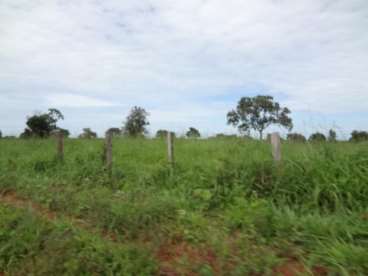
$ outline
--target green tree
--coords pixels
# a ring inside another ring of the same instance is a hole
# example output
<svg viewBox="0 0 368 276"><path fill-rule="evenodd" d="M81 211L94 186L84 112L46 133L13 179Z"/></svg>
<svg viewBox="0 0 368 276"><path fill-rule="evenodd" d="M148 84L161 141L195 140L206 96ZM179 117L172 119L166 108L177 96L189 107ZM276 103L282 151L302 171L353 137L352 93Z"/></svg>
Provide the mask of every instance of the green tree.
<svg viewBox="0 0 368 276"><path fill-rule="evenodd" d="M2 137L2 131L0 129L0 140Z"/></svg>
<svg viewBox="0 0 368 276"><path fill-rule="evenodd" d="M20 134L19 138L24 139L31 138L33 135L32 131L30 129L26 128L25 128L23 132L23 133Z"/></svg>
<svg viewBox="0 0 368 276"><path fill-rule="evenodd" d="M336 131L335 131L332 129L329 130L328 141L331 142L336 142L337 138L337 136Z"/></svg>
<svg viewBox="0 0 368 276"><path fill-rule="evenodd" d="M90 139L97 138L97 133L93 131L89 128L84 128L82 134L79 135L79 138L84 139Z"/></svg>
<svg viewBox="0 0 368 276"><path fill-rule="evenodd" d="M58 128L57 130L62 132L64 137L68 138L70 135L70 134L69 130L61 128Z"/></svg>
<svg viewBox="0 0 368 276"><path fill-rule="evenodd" d="M349 140L352 142L357 142L368 141L368 132L364 131L360 131L354 130L351 134L351 138Z"/></svg>
<svg viewBox="0 0 368 276"><path fill-rule="evenodd" d="M199 130L195 129L197 128L191 127L190 127L188 131L186 133L186 137L191 138L197 138L201 137Z"/></svg>
<svg viewBox="0 0 368 276"><path fill-rule="evenodd" d="M287 139L288 141L297 142L306 142L306 137L303 135L299 133L290 133L287 135Z"/></svg>
<svg viewBox="0 0 368 276"><path fill-rule="evenodd" d="M110 128L105 132L107 133L111 133L114 137L121 136L122 132L121 129L114 127Z"/></svg>
<svg viewBox="0 0 368 276"><path fill-rule="evenodd" d="M311 142L325 142L326 140L326 136L324 134L317 132L315 133L314 133L310 136L308 140Z"/></svg>
<svg viewBox="0 0 368 276"><path fill-rule="evenodd" d="M215 138L224 139L226 139L231 138L229 139L237 138L237 135L233 134L229 134L219 133L217 134L216 134Z"/></svg>
<svg viewBox="0 0 368 276"><path fill-rule="evenodd" d="M149 114L144 108L138 107L136 106L131 109L130 113L127 117L124 125L123 130L124 135L135 137L144 136L147 132L146 126L150 125L149 124L148 118Z"/></svg>
<svg viewBox="0 0 368 276"><path fill-rule="evenodd" d="M163 130L161 129L157 131L155 135L156 138L162 138L160 139L165 138L167 137L167 135L168 131L167 130Z"/></svg>
<svg viewBox="0 0 368 276"><path fill-rule="evenodd" d="M248 132L252 129L258 132L261 140L263 139L264 130L271 125L278 125L286 128L290 131L293 127L292 120L288 115L292 112L287 108L282 108L279 103L275 102L272 96L259 95L255 97L244 97L240 99L235 110L230 111L227 115L227 123L230 125L237 126L240 133Z"/></svg>
<svg viewBox="0 0 368 276"><path fill-rule="evenodd" d="M47 113L43 113L35 114L32 116L28 117L26 123L27 127L21 135L22 138L35 137L39 137L44 138L50 136L51 132L57 129L56 123L60 120L64 120L64 117L60 111L56 109L50 108Z"/></svg>

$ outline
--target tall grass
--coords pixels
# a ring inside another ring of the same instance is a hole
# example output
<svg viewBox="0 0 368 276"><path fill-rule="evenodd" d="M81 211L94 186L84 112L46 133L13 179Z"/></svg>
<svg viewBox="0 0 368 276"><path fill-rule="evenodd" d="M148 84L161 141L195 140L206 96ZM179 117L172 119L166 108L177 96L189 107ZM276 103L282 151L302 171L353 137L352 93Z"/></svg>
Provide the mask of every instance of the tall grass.
<svg viewBox="0 0 368 276"><path fill-rule="evenodd" d="M149 237L159 243L166 239L174 239L179 236L188 242L198 244L206 244L216 249L223 271L242 271L246 273L265 273L283 259L286 252L291 252L311 269L316 265L326 266L331 272L344 273L367 274L368 250L364 250L368 244L368 149L367 144L335 143L313 144L282 144L283 162L278 166L272 161L270 145L261 142L238 139L175 140L175 167L168 166L165 140L127 139L115 139L113 143L113 170L111 178L105 170L102 158L103 140L67 139L65 145L65 158L63 162L56 159L56 145L54 140L0 140L0 191L15 190L19 194L41 203L54 210L86 220L100 228L115 232L119 238L133 240ZM256 246L259 253L250 254L250 250L234 250L231 241L235 236L238 249Z"/></svg>

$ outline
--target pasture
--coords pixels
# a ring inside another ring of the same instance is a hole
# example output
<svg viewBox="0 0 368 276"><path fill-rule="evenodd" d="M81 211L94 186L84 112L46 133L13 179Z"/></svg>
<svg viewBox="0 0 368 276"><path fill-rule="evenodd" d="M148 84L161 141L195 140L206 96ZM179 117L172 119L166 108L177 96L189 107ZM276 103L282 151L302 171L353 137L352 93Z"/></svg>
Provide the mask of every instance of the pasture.
<svg viewBox="0 0 368 276"><path fill-rule="evenodd" d="M368 275L368 144L343 142L329 143L282 143L282 162L275 163L272 158L270 145L265 142L235 138L211 139L174 139L174 167L167 162L167 147L165 139L141 139L113 138L112 173L105 168L103 160L103 139L65 139L63 161L57 158L55 139L0 139L0 274L11 275L296 275L301 274L330 275Z"/></svg>

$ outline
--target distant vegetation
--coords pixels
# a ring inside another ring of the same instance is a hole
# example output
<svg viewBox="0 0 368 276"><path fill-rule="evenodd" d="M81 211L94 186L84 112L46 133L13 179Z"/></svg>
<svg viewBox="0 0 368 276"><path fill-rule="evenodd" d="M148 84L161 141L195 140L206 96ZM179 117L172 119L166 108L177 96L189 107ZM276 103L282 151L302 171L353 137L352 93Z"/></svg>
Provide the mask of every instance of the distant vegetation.
<svg viewBox="0 0 368 276"><path fill-rule="evenodd" d="M295 142L299 142L303 143L307 140L305 136L299 133L291 133L287 134L287 140L290 141Z"/></svg>
<svg viewBox="0 0 368 276"><path fill-rule="evenodd" d="M237 135L233 134L228 134L218 133L220 134L216 134L215 137L216 138L237 138Z"/></svg>
<svg viewBox="0 0 368 276"><path fill-rule="evenodd" d="M198 129L194 128L195 127L190 127L188 131L186 133L186 137L189 138L197 138L201 137L201 135Z"/></svg>
<svg viewBox="0 0 368 276"><path fill-rule="evenodd" d="M118 137L122 135L122 130L118 128L114 127L110 128L105 132L108 133L112 134L113 137Z"/></svg>
<svg viewBox="0 0 368 276"><path fill-rule="evenodd" d="M144 109L145 108L134 106L136 107L133 107L126 119L123 129L123 133L125 136L134 137L142 137L147 133L147 129L146 127L150 124L148 120L149 113Z"/></svg>
<svg viewBox="0 0 368 276"><path fill-rule="evenodd" d="M311 134L311 135L308 140L311 142L325 142L327 140L325 135L319 132L318 132Z"/></svg>
<svg viewBox="0 0 368 276"><path fill-rule="evenodd" d="M291 113L289 109L285 107L281 107L279 103L274 101L273 96L262 96L261 95L254 97L244 97L240 99L236 108L227 114L227 123L230 125L237 126L240 133L249 133L250 130L258 131L260 140L262 140L264 131L271 125L278 125L286 128L290 131L293 127L292 119L288 116Z"/></svg>
<svg viewBox="0 0 368 276"><path fill-rule="evenodd" d="M290 133L293 127L293 123L290 115L291 111L287 107L283 107L270 96L259 95L254 97L244 97L239 100L237 108L227 113L227 123L237 127L243 138L253 139L250 135L251 130L257 131L262 141L264 131L271 125L280 126L290 130L286 137L286 141L299 142L303 143L307 141L314 142L338 142L336 130L330 129L327 136L321 132L317 132L310 135L308 139L302 133ZM37 113L27 117L24 132L20 134L19 138L46 138L56 131L61 131L66 138L70 136L69 130L58 127L57 122L64 119L64 115L59 110L51 107L46 113ZM115 137L145 137L148 133L147 126L150 125L148 118L149 114L143 107L134 106L130 111L123 124L123 128L113 127L109 128L105 133L111 133ZM368 141L368 131L354 130L351 134L349 141L354 142L359 142ZM77 137L87 139L97 138L97 133L88 128L84 128L82 133ZM197 138L201 137L200 131L191 126L185 134L186 138ZM162 138L167 136L167 130L159 129L154 136L157 138ZM227 134L219 133L214 136L218 138L233 138L238 137L234 134ZM0 130L0 138L15 138L15 136L3 136Z"/></svg>
<svg viewBox="0 0 368 276"><path fill-rule="evenodd" d="M49 137L52 132L58 129L56 123L60 120L64 119L63 115L58 109L50 108L47 113L43 113L35 114L27 118L26 125L28 126L20 136L21 138L25 138L36 137L45 138Z"/></svg>
<svg viewBox="0 0 368 276"><path fill-rule="evenodd" d="M84 139L90 139L97 138L97 133L93 131L89 128L84 128L82 133L79 136L79 138Z"/></svg>
<svg viewBox="0 0 368 276"><path fill-rule="evenodd" d="M364 131L356 131L356 130L352 132L351 135L350 141L355 142L359 142L368 141L368 132Z"/></svg>
<svg viewBox="0 0 368 276"><path fill-rule="evenodd" d="M331 130L330 128L328 136L328 141L331 142L336 142L337 138L336 130L335 132L332 128Z"/></svg>
<svg viewBox="0 0 368 276"><path fill-rule="evenodd" d="M159 130L156 132L155 138L159 138L162 139L167 137L168 133L168 131L166 130L161 130L163 129ZM177 134L173 133L174 137L176 137L176 135Z"/></svg>

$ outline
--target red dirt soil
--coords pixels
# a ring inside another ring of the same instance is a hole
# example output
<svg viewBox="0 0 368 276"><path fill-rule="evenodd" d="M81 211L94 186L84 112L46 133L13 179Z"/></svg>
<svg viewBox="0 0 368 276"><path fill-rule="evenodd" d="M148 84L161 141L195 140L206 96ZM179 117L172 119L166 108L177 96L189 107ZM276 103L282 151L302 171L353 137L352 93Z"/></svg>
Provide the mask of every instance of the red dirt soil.
<svg viewBox="0 0 368 276"><path fill-rule="evenodd" d="M56 213L51 211L46 208L45 208L40 205L23 198L19 197L14 191L9 191L3 194L0 194L0 201L5 204L16 208L27 209L34 211L41 216L49 220L53 220L57 217Z"/></svg>
<svg viewBox="0 0 368 276"><path fill-rule="evenodd" d="M307 275L308 270L306 268L302 263L295 259L290 259L286 261L286 262L279 266L274 269L274 275L290 276ZM323 276L328 275L328 272L326 268L318 266L314 267L313 266L311 273L316 276Z"/></svg>
<svg viewBox="0 0 368 276"><path fill-rule="evenodd" d="M171 241L161 245L156 254L156 258L160 261L160 268L159 275L164 276L175 276L184 275L191 276L200 275L196 272L192 269L198 267L205 264L211 268L214 275L220 275L220 269L215 253L210 249L205 248L201 247L195 247L189 244L184 241Z"/></svg>

